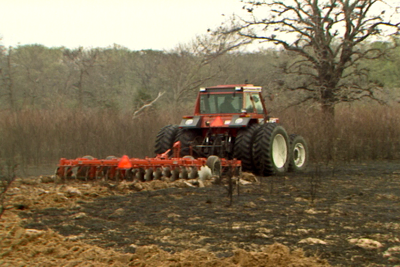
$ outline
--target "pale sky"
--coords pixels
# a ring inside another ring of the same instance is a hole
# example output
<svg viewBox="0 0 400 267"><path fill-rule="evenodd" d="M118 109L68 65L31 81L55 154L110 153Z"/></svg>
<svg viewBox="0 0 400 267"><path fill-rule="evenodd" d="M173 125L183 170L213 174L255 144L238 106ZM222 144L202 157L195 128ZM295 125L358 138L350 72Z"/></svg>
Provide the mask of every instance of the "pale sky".
<svg viewBox="0 0 400 267"><path fill-rule="evenodd" d="M239 0L0 0L0 44L6 47L30 44L40 44L50 47L59 47L76 48L81 46L85 48L108 47L118 44L131 50L151 49L158 50L169 50L194 40L196 36L206 34L208 28L214 29L226 20L230 18L232 14L241 15L249 14L242 10L243 3ZM400 0L384 0L395 10L394 6L398 6Z"/></svg>
<svg viewBox="0 0 400 267"><path fill-rule="evenodd" d="M238 0L0 0L0 43L5 47L30 44L40 44L50 47L57 47L64 46L68 48L75 48L81 46L86 48L107 47L117 44L133 50L150 49L165 50L174 49L177 45L190 42L198 35L207 34L207 29L216 27L234 13L241 14L243 4Z"/></svg>

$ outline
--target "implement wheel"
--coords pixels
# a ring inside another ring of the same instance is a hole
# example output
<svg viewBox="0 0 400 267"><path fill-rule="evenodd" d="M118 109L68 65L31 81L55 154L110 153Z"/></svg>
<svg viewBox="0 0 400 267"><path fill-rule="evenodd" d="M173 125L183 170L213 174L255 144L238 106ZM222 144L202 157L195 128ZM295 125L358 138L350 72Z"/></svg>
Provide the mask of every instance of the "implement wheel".
<svg viewBox="0 0 400 267"><path fill-rule="evenodd" d="M214 155L212 155L207 158L206 164L211 170L211 172L212 176L216 176L220 177L222 173L222 170L221 161L219 157Z"/></svg>
<svg viewBox="0 0 400 267"><path fill-rule="evenodd" d="M278 174L286 172L288 168L289 160L289 140L288 135L286 131L283 127L278 124L274 123L268 123L261 126L260 130L257 132L255 140L253 144L253 149L254 153L253 157L255 160L255 165L257 173L262 175L269 176L274 174Z"/></svg>

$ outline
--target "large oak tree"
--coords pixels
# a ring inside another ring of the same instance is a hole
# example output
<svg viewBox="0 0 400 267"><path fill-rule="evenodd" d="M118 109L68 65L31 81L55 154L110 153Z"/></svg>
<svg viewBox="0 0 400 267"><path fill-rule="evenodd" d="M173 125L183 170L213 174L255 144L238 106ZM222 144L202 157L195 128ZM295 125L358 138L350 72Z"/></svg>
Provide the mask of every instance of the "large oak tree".
<svg viewBox="0 0 400 267"><path fill-rule="evenodd" d="M281 66L287 74L297 76L293 83L285 85L291 90L302 91L302 98L297 100L297 103L309 101L317 102L326 115L333 118L336 103L353 101L365 98L380 100L375 94L377 87L368 77L368 69L360 62L370 59L375 59L381 57L385 54L385 50L365 45L366 40L373 41L380 40L373 37L388 37L384 39L392 45L384 46L387 50L397 45L395 39L388 39L399 34L399 20L395 18L396 8L381 0L309 0L268 0L264 1L242 1L249 16L233 17L232 24L219 28L220 33L236 33L251 40L257 40L278 45L292 55L291 60Z"/></svg>

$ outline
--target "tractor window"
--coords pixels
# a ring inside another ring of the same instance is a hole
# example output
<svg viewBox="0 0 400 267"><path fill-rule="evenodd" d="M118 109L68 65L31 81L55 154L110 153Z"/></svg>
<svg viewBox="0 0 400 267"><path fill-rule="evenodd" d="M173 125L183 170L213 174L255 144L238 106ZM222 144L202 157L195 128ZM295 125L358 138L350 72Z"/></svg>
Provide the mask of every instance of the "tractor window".
<svg viewBox="0 0 400 267"><path fill-rule="evenodd" d="M202 94L200 98L200 113L205 114L228 113L240 113L242 108L242 94L237 93L235 94Z"/></svg>
<svg viewBox="0 0 400 267"><path fill-rule="evenodd" d="M255 108L258 114L263 114L263 108L262 104L260 100L260 97L258 93L246 93L245 103L247 112L254 112L254 110Z"/></svg>

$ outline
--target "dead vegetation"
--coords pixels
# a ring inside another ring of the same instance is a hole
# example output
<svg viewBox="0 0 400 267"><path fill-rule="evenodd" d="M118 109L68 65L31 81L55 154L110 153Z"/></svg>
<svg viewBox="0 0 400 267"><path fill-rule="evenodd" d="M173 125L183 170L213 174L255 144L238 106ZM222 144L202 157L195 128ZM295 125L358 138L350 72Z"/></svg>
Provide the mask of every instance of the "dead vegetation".
<svg viewBox="0 0 400 267"><path fill-rule="evenodd" d="M69 109L51 110L24 110L12 113L4 111L0 113L0 138L8 141L0 143L0 151L5 155L16 160L22 170L26 170L30 165L50 164L55 166L60 158L74 158L90 155L97 158L105 158L111 155L120 157L125 154L131 157L137 157L154 156L154 141L158 131L163 125L180 123L180 115L173 115L171 111L155 107L150 110L146 110L133 121L131 113L100 111L88 109L81 113ZM311 160L321 162L358 161L373 159L400 159L400 142L397 136L400 136L400 108L395 103L391 106L380 106L371 102L357 105L349 106L344 104L336 108L335 125L327 124L317 108L294 107L284 111L272 113L271 116L279 117L283 125L289 134L295 133L303 136L309 144ZM188 110L184 115L189 114L193 111Z"/></svg>
<svg viewBox="0 0 400 267"><path fill-rule="evenodd" d="M11 187L14 180L16 176L15 175L15 170L16 166L12 160L7 161L9 162L3 163L5 162L0 162L0 218L1 218L5 210L5 201L7 190Z"/></svg>

